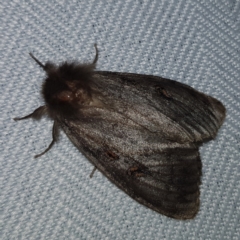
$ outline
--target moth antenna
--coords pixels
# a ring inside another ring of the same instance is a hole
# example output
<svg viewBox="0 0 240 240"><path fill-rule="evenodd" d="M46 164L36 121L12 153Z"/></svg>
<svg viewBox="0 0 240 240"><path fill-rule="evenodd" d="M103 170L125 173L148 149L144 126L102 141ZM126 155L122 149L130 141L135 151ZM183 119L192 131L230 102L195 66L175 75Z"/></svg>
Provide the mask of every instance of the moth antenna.
<svg viewBox="0 0 240 240"><path fill-rule="evenodd" d="M94 174L97 169L98 168L94 167L89 177L92 178Z"/></svg>
<svg viewBox="0 0 240 240"><path fill-rule="evenodd" d="M34 158L37 158L43 155L51 149L54 144L58 139L58 135L59 131L58 131L59 129L57 124L54 120L54 122L52 130L52 140L48 147L41 153L34 156Z"/></svg>
<svg viewBox="0 0 240 240"><path fill-rule="evenodd" d="M96 42L94 45L96 53L94 60L92 64L96 64L98 60L98 50Z"/></svg>
<svg viewBox="0 0 240 240"><path fill-rule="evenodd" d="M20 117L12 118L16 121L22 120L30 118L36 119L37 120L41 118L46 112L46 107L44 106L40 106L39 108L35 109L32 113L28 115L23 117Z"/></svg>
<svg viewBox="0 0 240 240"><path fill-rule="evenodd" d="M33 57L35 56L31 53L28 54L33 58L33 61L34 59L36 63L42 68L46 71L46 66L44 65L35 57Z"/></svg>

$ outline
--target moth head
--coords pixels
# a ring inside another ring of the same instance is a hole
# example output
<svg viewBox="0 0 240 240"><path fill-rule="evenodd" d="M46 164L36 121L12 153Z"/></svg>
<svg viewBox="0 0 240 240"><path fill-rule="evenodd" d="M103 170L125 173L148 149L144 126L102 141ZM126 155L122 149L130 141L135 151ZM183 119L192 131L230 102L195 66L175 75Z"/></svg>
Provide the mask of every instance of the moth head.
<svg viewBox="0 0 240 240"><path fill-rule="evenodd" d="M58 66L50 62L48 62L44 65L37 60L32 54L30 54L33 59L44 69L47 75L42 87L42 94L44 99L46 103L47 109L50 117L54 118L58 116L65 117L73 117L81 111L81 108L88 106L91 102L91 91L90 87L91 77L93 71L95 67L95 64L81 64L74 62L65 62Z"/></svg>

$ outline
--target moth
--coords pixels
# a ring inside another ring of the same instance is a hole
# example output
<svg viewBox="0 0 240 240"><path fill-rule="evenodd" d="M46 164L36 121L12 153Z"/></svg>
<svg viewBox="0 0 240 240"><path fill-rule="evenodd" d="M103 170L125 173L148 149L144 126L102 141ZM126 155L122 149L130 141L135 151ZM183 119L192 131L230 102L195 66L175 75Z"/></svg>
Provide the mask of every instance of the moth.
<svg viewBox="0 0 240 240"><path fill-rule="evenodd" d="M195 90L191 87L184 84L157 76L129 73L124 73L104 71L94 71L98 58L98 50L95 43L96 56L91 64L80 64L76 62L64 62L58 66L50 62L43 64L30 53L30 55L45 72L46 76L42 86L42 94L46 104L37 108L33 113L21 118L15 118L15 120L21 120L29 118L38 119L45 115L53 120L52 141L47 149L36 157L40 156L48 151L58 139L59 130L62 129L73 143L99 171L103 173L109 180L135 200L153 210L172 218L179 219L191 219L198 213L200 201L199 201L202 165L198 148L205 142L215 138L218 130L223 123L226 110L222 103L212 97Z"/></svg>

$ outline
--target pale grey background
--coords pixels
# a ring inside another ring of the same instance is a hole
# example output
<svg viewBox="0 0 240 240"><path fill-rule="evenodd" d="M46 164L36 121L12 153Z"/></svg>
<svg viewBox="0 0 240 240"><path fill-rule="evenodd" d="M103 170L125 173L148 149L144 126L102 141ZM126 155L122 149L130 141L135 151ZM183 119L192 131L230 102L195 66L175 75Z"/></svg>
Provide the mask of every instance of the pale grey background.
<svg viewBox="0 0 240 240"><path fill-rule="evenodd" d="M1 111L0 132L1 149L0 162L0 239L181 239L240 239L240 203L239 199L240 167L240 110L240 1L229 0L201 1L186 0L106 1L39 1L2 0L0 4L0 81L1 85L0 100ZM227 118L216 139L204 145L201 149L203 168L201 191L201 209L195 219L190 221L178 221L165 217L142 206L131 199L108 181L102 174L96 172L93 178L88 178L93 166L78 151L62 133L60 143L55 145L51 151L38 159L33 159L34 155L44 150L51 140L51 130L52 124L51 120L13 122L12 117L27 115L44 102L39 94L44 73L27 54L31 51L43 62L50 60L57 62L74 59L85 61L92 61L94 54L94 43L98 44L100 54L97 69L103 70L152 74L178 80L221 100L227 108Z"/></svg>

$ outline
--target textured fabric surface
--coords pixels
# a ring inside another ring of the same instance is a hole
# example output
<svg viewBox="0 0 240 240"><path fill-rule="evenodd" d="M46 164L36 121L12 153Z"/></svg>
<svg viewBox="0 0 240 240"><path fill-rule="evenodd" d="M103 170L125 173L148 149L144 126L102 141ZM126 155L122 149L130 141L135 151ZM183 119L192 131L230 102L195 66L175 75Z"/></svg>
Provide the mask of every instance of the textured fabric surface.
<svg viewBox="0 0 240 240"><path fill-rule="evenodd" d="M1 83L0 94L1 119L0 124L0 239L190 239L240 239L240 175L240 110L240 1L228 0L205 1L189 0L180 1L172 0L83 1L39 1L1 0L0 7L1 36L0 43L0 79ZM194 220L178 221L163 216L135 202L112 184L101 173L96 172L93 178L88 178L93 167L71 143L64 134L52 150L40 158L34 159L34 155L44 150L51 140L52 122L48 119L43 119L39 122L31 120L13 122L12 117L27 115L44 102L39 94L44 73L29 56L28 52L33 52L37 58L44 62L51 60L58 63L64 60L76 59L85 62L91 61L94 57L94 43L98 44L100 53L97 69L102 70L151 74L170 78L187 84L222 101L227 110L226 120L215 140L204 145L201 149L203 168L201 191L201 207L199 213Z"/></svg>

